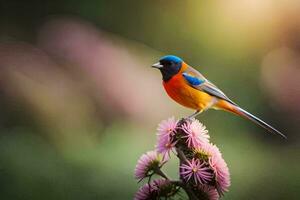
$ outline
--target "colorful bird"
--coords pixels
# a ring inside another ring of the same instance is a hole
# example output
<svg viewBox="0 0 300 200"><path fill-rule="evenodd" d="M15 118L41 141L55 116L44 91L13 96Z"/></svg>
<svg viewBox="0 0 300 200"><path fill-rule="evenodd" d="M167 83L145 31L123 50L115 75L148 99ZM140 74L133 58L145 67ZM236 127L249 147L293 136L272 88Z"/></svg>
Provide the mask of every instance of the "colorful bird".
<svg viewBox="0 0 300 200"><path fill-rule="evenodd" d="M188 117L189 118L195 117L202 112L210 108L217 109L225 110L243 117L250 120L255 123L272 133L276 133L280 135L286 139L286 136L262 120L243 109L231 100L219 89L215 85L209 81L199 72L187 64L180 58L172 55L168 55L161 58L158 63L152 65L153 68L159 69L162 75L163 85L168 95L174 100L178 103L186 107L196 110L193 114Z"/></svg>

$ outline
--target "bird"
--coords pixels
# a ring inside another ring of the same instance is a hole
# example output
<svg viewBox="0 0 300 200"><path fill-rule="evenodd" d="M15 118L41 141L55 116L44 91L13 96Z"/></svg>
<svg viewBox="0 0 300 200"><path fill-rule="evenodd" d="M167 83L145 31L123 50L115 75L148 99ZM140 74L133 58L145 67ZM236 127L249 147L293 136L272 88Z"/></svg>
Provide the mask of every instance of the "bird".
<svg viewBox="0 0 300 200"><path fill-rule="evenodd" d="M161 72L162 78L163 86L167 94L175 101L185 107L195 110L193 114L187 117L188 119L195 118L199 114L209 109L224 110L242 117L247 119L264 128L270 132L276 134L278 134L284 138L288 138L285 135L270 125L254 115L247 111L243 109L234 102L229 98L215 85L207 79L198 71L189 65L180 58L176 56L172 55L167 55L160 58L158 62L152 65L152 67L157 69Z"/></svg>

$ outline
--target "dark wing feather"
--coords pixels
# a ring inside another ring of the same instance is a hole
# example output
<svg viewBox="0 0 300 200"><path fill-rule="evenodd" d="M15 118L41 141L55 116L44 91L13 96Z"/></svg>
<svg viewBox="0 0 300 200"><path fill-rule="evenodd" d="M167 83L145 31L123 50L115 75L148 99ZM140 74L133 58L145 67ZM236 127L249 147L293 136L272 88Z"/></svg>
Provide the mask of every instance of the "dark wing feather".
<svg viewBox="0 0 300 200"><path fill-rule="evenodd" d="M190 67L183 73L183 76L189 85L194 88L207 93L220 99L226 100L234 105L236 105L233 101L228 98L224 93L213 84L209 81L201 74L196 70ZM200 81L195 81L195 79L197 79ZM199 82L201 84L198 84ZM196 82L197 84L195 84Z"/></svg>

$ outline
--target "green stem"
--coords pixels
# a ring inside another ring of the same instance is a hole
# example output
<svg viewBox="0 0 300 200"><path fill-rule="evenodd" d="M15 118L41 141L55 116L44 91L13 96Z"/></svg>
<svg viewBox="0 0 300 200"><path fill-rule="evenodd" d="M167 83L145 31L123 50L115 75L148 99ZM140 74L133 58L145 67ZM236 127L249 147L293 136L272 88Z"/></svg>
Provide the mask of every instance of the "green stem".
<svg viewBox="0 0 300 200"><path fill-rule="evenodd" d="M168 176L158 167L153 171L158 175L159 175L167 180L170 180Z"/></svg>
<svg viewBox="0 0 300 200"><path fill-rule="evenodd" d="M180 161L184 163L188 163L188 161L184 153L183 152L180 148L176 148L177 156L180 160Z"/></svg>
<svg viewBox="0 0 300 200"><path fill-rule="evenodd" d="M180 175L180 179L182 180L181 183L181 187L184 189L188 196L190 200L198 200L197 196L194 193L192 189L188 183L187 185L186 181L185 183L182 176ZM188 161L185 155L181 149L177 147L176 149L177 155L178 159L179 158L180 161L180 165L181 167L182 163L188 163ZM180 170L179 173L180 174Z"/></svg>

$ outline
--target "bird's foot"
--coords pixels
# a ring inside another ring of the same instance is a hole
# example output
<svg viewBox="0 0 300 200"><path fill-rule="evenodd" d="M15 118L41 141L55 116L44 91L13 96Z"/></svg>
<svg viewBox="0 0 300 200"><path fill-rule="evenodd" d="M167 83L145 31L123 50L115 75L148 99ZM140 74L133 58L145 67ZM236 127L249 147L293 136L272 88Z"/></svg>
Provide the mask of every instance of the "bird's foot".
<svg viewBox="0 0 300 200"><path fill-rule="evenodd" d="M196 111L191 115L186 117L185 119L189 119L190 120L194 118L202 112L203 111L198 110Z"/></svg>
<svg viewBox="0 0 300 200"><path fill-rule="evenodd" d="M187 121L190 122L196 117L196 116L202 112L203 111L198 110L197 111L193 113L193 114L183 118L179 121L182 123Z"/></svg>

